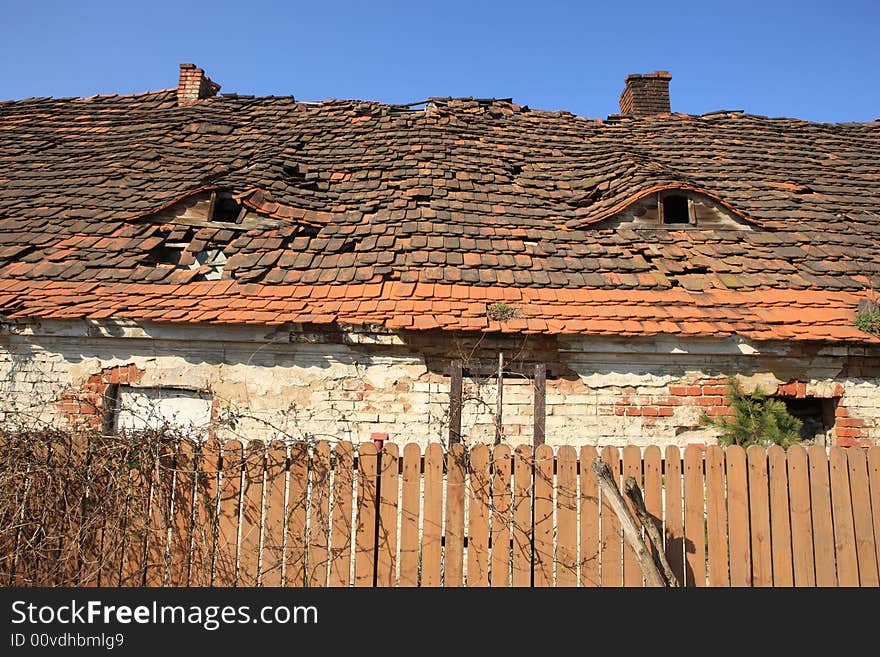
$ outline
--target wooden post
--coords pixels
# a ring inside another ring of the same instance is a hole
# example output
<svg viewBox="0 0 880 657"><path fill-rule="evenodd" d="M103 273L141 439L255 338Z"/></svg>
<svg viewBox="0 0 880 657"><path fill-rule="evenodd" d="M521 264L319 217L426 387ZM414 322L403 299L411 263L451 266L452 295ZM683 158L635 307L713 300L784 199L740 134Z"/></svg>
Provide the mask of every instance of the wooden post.
<svg viewBox="0 0 880 657"><path fill-rule="evenodd" d="M641 536L639 528L619 490L613 479L611 471L607 463L597 458L593 463L592 467L597 479L603 497L618 518L626 541L635 553L640 566L645 577L647 586L652 587L666 587L668 584L656 566Z"/></svg>
<svg viewBox="0 0 880 657"><path fill-rule="evenodd" d="M449 439L450 444L461 442L461 422L462 400L462 364L460 360L453 360L451 363L450 373L451 377L450 384L450 416Z"/></svg>
<svg viewBox="0 0 880 657"><path fill-rule="evenodd" d="M503 397L503 367L504 361L503 352L499 352L498 357L497 382L496 415L496 424L495 445L500 444L502 436L502 419Z"/></svg>
<svg viewBox="0 0 880 657"><path fill-rule="evenodd" d="M546 400L546 365L542 363L535 364L535 373L534 386L535 390L534 405L534 426L533 441L535 447L545 443Z"/></svg>

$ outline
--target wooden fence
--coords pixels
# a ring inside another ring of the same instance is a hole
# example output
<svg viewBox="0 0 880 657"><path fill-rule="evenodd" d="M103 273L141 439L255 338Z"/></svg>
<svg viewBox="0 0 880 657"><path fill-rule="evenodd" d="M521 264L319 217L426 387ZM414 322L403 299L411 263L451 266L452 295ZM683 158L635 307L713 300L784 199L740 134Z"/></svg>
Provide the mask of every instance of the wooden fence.
<svg viewBox="0 0 880 657"><path fill-rule="evenodd" d="M187 442L160 455L146 473L132 469L126 499L141 495L147 504L131 506L139 516L126 523L130 531L100 527L75 556L81 585L134 586L643 586L643 578L632 550L623 543L618 519L599 496L591 464L599 456L623 479L632 475L641 485L647 508L662 525L666 554L679 579L688 586L878 586L878 549L880 545L880 448L748 448L691 447L605 448L496 447L451 445L446 452L439 444L376 447L375 443L247 443L210 441L200 446ZM5 568L11 584L45 584L28 575L33 565L21 562ZM30 492L31 505L40 497Z"/></svg>

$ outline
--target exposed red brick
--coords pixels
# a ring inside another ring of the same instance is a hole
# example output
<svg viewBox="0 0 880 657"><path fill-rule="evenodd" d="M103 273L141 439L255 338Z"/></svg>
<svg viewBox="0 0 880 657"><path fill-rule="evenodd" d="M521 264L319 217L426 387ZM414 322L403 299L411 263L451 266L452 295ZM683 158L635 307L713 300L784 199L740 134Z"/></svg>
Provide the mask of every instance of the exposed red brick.
<svg viewBox="0 0 880 657"><path fill-rule="evenodd" d="M854 437L838 436L835 442L836 445L842 447L863 447L867 448L872 446L873 442L869 439L861 439Z"/></svg>
<svg viewBox="0 0 880 657"><path fill-rule="evenodd" d="M108 386L112 384L125 384L138 382L144 373L136 365L132 364L108 367L90 376L78 389L72 388L60 393L58 406L72 424L76 426L90 426L96 428L101 426L104 406L104 399Z"/></svg>

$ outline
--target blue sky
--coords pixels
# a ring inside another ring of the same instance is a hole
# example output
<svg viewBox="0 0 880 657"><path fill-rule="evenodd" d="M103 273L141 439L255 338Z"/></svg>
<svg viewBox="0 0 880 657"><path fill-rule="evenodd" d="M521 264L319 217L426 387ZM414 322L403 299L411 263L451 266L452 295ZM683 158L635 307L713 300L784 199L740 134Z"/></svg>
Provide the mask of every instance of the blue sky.
<svg viewBox="0 0 880 657"><path fill-rule="evenodd" d="M627 73L670 70L673 111L699 113L725 108L772 116L791 116L819 121L869 121L880 117L880 3L854 0L784 2L737 0L591 2L519 1L496 2L460 1L266 2L262 0L171 2L2 0L0 99L17 99L32 96L84 96L100 93L131 93L176 86L178 63L193 61L224 87L220 93L294 95L297 99L360 98L391 102L419 101L431 96L508 97L535 108L568 110L585 116L602 117L617 111L617 100Z"/></svg>

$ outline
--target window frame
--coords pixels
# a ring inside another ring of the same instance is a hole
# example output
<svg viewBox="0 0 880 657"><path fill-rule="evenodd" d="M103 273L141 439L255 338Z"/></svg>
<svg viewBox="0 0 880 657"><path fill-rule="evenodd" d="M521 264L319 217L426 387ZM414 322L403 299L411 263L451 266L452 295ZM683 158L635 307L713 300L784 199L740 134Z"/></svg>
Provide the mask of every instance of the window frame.
<svg viewBox="0 0 880 657"><path fill-rule="evenodd" d="M693 200L689 195L678 190L669 190L658 193L657 203L658 207L658 218L660 226L671 227L697 226L693 204ZM685 199L687 206L688 222L667 222L665 219L665 211L664 200L669 197L681 197Z"/></svg>

